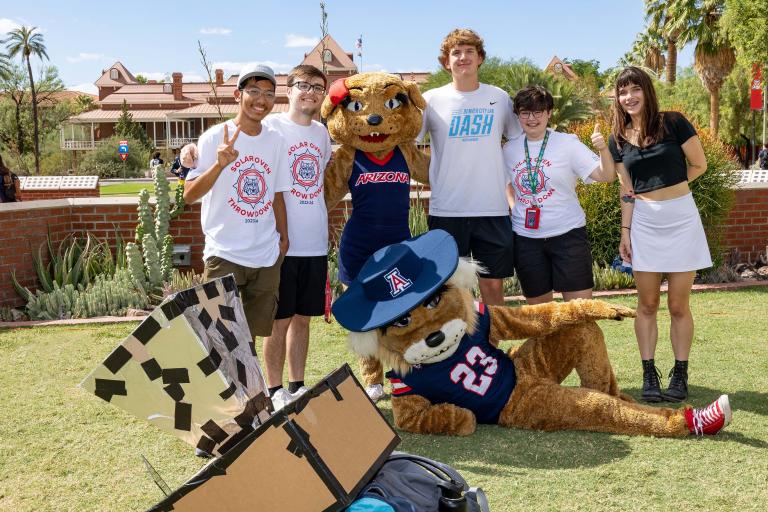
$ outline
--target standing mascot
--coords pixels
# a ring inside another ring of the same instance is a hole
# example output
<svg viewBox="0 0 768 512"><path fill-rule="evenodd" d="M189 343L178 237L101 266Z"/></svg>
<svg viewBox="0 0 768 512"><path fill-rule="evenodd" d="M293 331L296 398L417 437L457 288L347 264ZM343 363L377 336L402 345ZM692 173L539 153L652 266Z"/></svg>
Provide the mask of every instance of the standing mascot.
<svg viewBox="0 0 768 512"><path fill-rule="evenodd" d="M593 300L582 300L517 307L475 305L471 293L477 278L477 265L460 258L454 238L442 230L433 230L419 237L380 249L369 259L347 291L334 303L333 312L340 324L350 330L350 346L361 356L373 357L392 370L387 375L393 386L392 406L396 426L409 432L466 436L474 433L477 422L537 430L579 430L663 437L715 434L731 422L731 408L726 394L705 408L658 408L634 403L631 397L620 392L608 356L603 336L595 321L635 316L631 309ZM523 345L512 348L506 353L498 348L498 341L531 337ZM567 387L560 385L574 368L581 380L581 387Z"/></svg>
<svg viewBox="0 0 768 512"><path fill-rule="evenodd" d="M428 184L429 157L417 149L414 141L422 126L422 111L426 104L416 84L387 73L363 73L334 81L322 106L321 112L333 140L341 144L325 171L324 186L325 203L330 212L347 193L351 194L352 213L345 226L339 243L338 264L340 281L347 286L356 278L362 266L371 255L382 247L408 239L411 235L408 221L411 179ZM377 361L362 359L361 368L368 394L375 401L383 396L383 372Z"/></svg>

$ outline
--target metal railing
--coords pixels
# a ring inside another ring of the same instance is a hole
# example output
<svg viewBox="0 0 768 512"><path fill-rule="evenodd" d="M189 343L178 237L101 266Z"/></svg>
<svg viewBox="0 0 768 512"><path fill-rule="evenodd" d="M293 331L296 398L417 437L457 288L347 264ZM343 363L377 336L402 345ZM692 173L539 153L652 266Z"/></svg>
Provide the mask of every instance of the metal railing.
<svg viewBox="0 0 768 512"><path fill-rule="evenodd" d="M61 140L60 147L63 150L92 150L102 143L102 141L80 140Z"/></svg>

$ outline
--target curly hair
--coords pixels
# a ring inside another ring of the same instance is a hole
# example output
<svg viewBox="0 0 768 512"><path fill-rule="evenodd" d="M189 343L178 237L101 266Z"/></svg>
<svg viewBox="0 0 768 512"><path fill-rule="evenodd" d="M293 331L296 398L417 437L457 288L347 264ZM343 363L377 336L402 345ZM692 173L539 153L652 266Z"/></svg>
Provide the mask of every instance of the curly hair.
<svg viewBox="0 0 768 512"><path fill-rule="evenodd" d="M478 54L484 61L486 56L483 39L477 33L470 29L466 28L459 29L457 28L450 32L444 39L441 44L438 60L442 67L447 67L449 53L451 49L459 45L470 45L475 47Z"/></svg>

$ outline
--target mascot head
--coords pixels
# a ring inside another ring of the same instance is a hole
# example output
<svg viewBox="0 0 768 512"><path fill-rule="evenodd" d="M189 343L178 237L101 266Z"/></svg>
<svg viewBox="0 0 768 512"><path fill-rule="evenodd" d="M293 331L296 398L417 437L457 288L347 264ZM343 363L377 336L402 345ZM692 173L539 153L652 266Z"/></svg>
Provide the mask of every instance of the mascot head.
<svg viewBox="0 0 768 512"><path fill-rule="evenodd" d="M477 319L471 292L477 281L478 266L473 262L459 258L456 243L449 234L441 230L432 230L420 236L382 248L371 256L349 288L334 302L333 313L340 324L351 331L349 338L350 348L361 356L373 357L401 373L406 373L412 365L436 363L453 355L465 333L474 331Z"/></svg>
<svg viewBox="0 0 768 512"><path fill-rule="evenodd" d="M378 152L391 149L404 142L411 141L419 134L422 122L422 111L426 105L416 83L402 80L399 76L386 73L362 73L334 81L323 103L321 113L326 120L331 137L338 143L346 144L366 152Z"/></svg>

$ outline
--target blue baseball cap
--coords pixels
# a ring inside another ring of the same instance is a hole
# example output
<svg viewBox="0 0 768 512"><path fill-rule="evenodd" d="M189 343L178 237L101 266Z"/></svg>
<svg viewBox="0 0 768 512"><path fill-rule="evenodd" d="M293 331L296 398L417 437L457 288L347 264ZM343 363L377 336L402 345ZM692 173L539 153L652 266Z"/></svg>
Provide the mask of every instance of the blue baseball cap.
<svg viewBox="0 0 768 512"><path fill-rule="evenodd" d="M354 332L369 331L388 324L404 315L424 302L450 278L458 266L458 248L452 236L445 231L436 229L405 241L381 248L368 259L351 285L334 303L332 309L334 316L343 327Z"/></svg>

